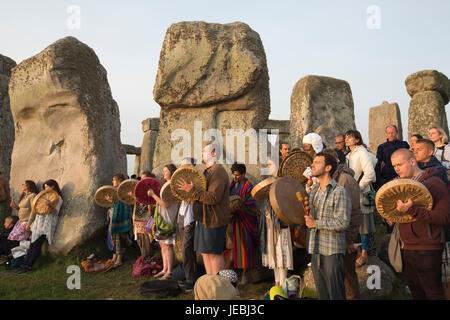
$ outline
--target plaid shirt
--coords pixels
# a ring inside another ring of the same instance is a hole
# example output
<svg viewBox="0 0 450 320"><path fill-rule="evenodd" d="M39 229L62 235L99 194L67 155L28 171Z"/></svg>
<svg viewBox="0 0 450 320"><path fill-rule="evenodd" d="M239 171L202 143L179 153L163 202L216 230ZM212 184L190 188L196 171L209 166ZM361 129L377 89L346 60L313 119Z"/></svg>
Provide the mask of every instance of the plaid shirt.
<svg viewBox="0 0 450 320"><path fill-rule="evenodd" d="M334 254L345 254L346 248L345 235L345 231L348 227L350 223L351 213L351 200L345 189L334 180L330 180L332 181L327 185L323 195L320 199L315 199L319 189L319 183L313 186L309 196L311 212L316 220L316 228L309 229L308 250L310 254L316 253L327 256Z"/></svg>

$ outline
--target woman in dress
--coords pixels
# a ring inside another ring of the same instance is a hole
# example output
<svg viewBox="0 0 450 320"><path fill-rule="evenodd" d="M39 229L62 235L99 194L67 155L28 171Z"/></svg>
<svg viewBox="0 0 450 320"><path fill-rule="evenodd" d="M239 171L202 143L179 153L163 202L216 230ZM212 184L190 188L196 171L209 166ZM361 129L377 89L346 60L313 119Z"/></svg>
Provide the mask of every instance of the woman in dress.
<svg viewBox="0 0 450 320"><path fill-rule="evenodd" d="M18 210L18 214L19 220L15 225L8 237L8 241L14 241L11 245L15 244L15 246L19 246L20 241L29 240L30 236L30 232L26 230L27 226L32 210L32 202L37 193L38 193L36 184L30 180L26 180L22 185L22 193L19 200L19 204L17 206L12 199L9 207Z"/></svg>
<svg viewBox="0 0 450 320"><path fill-rule="evenodd" d="M163 270L153 277L158 278L161 280L166 280L171 279L171 274L173 269L175 253L174 252L174 246L176 242L176 232L165 240L158 240L161 247L161 253L163 261ZM157 204L156 209L164 221L169 224L173 224L177 222L177 217L179 209L180 204L178 203L169 204L165 202L151 189L149 189L148 196L154 199ZM172 164L167 164L163 169L163 178L166 182L170 182L172 176L176 169L176 166Z"/></svg>
<svg viewBox="0 0 450 320"><path fill-rule="evenodd" d="M356 262L356 266L360 267L368 263L368 252L371 246L370 234L375 232L375 226L373 212L375 207L371 206L366 206L362 204L363 194L371 190L371 183L375 182L376 178L374 167L376 163L376 157L367 150L363 142L361 134L355 130L348 130L345 135L345 142L350 151L346 156L348 167L354 171L354 178L358 182L360 190L360 201L362 217L362 220L360 228L361 244L361 254Z"/></svg>
<svg viewBox="0 0 450 320"><path fill-rule="evenodd" d="M275 286L282 286L287 278L288 270L293 270L293 253L290 228L279 220L270 203L268 198L262 202L262 211L260 225L260 242L262 253L262 262L263 266L274 270ZM272 160L268 160L268 165L269 175L276 176L277 172L277 168Z"/></svg>
<svg viewBox="0 0 450 320"><path fill-rule="evenodd" d="M53 241L53 237L58 223L58 217L63 201L61 191L58 184L55 180L50 179L44 182L44 190L52 189L58 193L58 202L55 207L50 201L46 201L50 209L50 213L45 215L37 214L33 211L27 224L26 228L27 232L31 230L31 244L24 261L21 267L15 272L18 274L25 274L30 272L34 263L40 256L43 243L47 240L49 245L51 245Z"/></svg>

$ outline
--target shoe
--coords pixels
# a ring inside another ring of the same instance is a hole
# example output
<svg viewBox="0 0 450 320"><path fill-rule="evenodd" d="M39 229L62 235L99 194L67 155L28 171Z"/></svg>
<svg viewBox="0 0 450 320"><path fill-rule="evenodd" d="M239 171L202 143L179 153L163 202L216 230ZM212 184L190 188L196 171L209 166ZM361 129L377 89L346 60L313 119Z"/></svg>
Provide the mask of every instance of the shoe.
<svg viewBox="0 0 450 320"><path fill-rule="evenodd" d="M23 271L23 267L21 267L23 266L19 267L13 272L16 274L22 273Z"/></svg>
<svg viewBox="0 0 450 320"><path fill-rule="evenodd" d="M22 268L15 273L19 275L29 274L31 271L31 269L29 269L25 267L26 268Z"/></svg>
<svg viewBox="0 0 450 320"><path fill-rule="evenodd" d="M189 281L183 281L179 283L180 288L186 292L188 292L193 291L194 287L193 283Z"/></svg>
<svg viewBox="0 0 450 320"><path fill-rule="evenodd" d="M95 253L93 253L87 257L86 260L90 260L94 258L95 257Z"/></svg>

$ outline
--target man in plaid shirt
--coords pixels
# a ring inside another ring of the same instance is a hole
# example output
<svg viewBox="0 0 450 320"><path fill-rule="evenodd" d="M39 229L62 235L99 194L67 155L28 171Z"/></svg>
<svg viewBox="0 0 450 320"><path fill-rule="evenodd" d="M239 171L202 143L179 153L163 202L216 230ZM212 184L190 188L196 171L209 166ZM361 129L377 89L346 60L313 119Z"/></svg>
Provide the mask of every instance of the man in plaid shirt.
<svg viewBox="0 0 450 320"><path fill-rule="evenodd" d="M351 213L351 199L344 188L331 178L337 167L337 162L331 155L320 152L315 157L311 167L312 175L319 180L319 184L314 185L311 190L309 197L310 214L305 216L306 225L309 229L308 246L308 251L311 255L311 263L313 275L319 299L332 300L340 299L345 301L345 288L344 284L345 272L345 264L344 257L346 250L345 231L348 227L350 223Z"/></svg>

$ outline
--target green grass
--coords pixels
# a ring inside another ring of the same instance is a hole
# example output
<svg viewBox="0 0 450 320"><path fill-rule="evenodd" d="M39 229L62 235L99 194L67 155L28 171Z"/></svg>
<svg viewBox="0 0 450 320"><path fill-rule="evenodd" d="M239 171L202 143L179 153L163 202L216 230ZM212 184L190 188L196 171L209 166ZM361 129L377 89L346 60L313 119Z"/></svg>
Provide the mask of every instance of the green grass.
<svg viewBox="0 0 450 320"><path fill-rule="evenodd" d="M89 246L75 249L70 255L53 259L48 256L43 256L39 258L30 274L22 275L16 275L13 270L6 270L4 266L0 267L0 300L7 300L87 300L104 300L108 299L121 300L151 300L140 295L140 287L142 283L153 280L144 278L136 278L131 276L133 264L140 254L138 248L128 248L124 256L124 265L104 274L93 274L85 273L81 267L81 263L90 253L94 252L99 260L108 260L113 255L107 250L102 236L91 241ZM242 299L255 300L262 300L265 294L272 286L273 282L268 281L256 284L238 285ZM68 290L66 282L71 275L67 273L67 268L72 265L80 266L81 273L81 289ZM403 299L410 299L410 295L405 292L405 284L401 277L398 277L394 284L394 289L391 295L381 298L390 300ZM379 245L385 233L385 227L376 221L376 244ZM186 300L193 300L193 292L180 294L176 297L167 299ZM305 287L303 297L317 298L315 291ZM242 272L238 271L239 279Z"/></svg>

